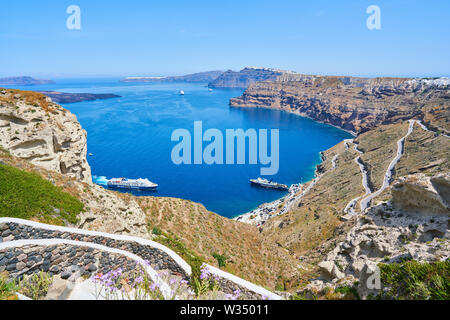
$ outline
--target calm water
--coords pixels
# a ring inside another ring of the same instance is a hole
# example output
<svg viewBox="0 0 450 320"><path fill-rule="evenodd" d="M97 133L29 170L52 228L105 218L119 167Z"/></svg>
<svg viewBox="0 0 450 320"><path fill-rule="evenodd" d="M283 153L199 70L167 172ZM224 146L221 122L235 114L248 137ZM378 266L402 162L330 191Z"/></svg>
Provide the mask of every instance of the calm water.
<svg viewBox="0 0 450 320"><path fill-rule="evenodd" d="M249 179L259 177L261 165L174 165L171 160L171 150L176 143L171 141L172 131L178 128L187 128L193 134L193 121L202 120L204 131L210 128L220 129L225 136L225 129L280 129L280 170L273 180L287 185L301 181L305 182L313 178L315 167L320 161L319 152L327 149L344 139L350 137L348 133L327 125L320 124L295 115L275 110L259 109L229 108L228 103L229 99L243 94L241 90L216 90L209 92L205 85L181 84L122 84L115 79L77 80L60 80L54 85L22 87L27 90L56 90L68 92L113 93L123 96L121 98L63 105L75 114L82 125L88 131L88 152L95 155L88 158L93 175L111 177L147 178L159 184L158 192L151 193L136 192L135 195L148 195L177 197L202 203L210 210L227 217L231 217L252 210L262 203L274 200L283 196L283 192L252 187L249 183ZM184 90L186 94L181 97L178 90Z"/></svg>

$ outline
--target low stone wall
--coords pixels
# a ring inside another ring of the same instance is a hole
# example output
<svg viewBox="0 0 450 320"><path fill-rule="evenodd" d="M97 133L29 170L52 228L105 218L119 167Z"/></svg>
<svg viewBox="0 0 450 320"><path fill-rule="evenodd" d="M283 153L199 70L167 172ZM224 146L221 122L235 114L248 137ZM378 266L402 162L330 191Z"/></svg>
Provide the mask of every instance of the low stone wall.
<svg viewBox="0 0 450 320"><path fill-rule="evenodd" d="M138 242L117 240L102 236L87 235L76 233L54 230L50 230L23 225L12 222L0 224L0 242L14 241L24 239L66 239L93 243L130 252L139 256L144 260L148 260L151 266L156 270L161 270L165 269L170 270L173 274L182 276L183 278L188 279L189 275L181 266L165 252L159 249L137 243Z"/></svg>
<svg viewBox="0 0 450 320"><path fill-rule="evenodd" d="M127 271L136 267L137 262L142 263L145 259L150 264L146 271L155 278L156 270L169 270L173 275L189 279L191 272L190 266L180 257L170 249L152 241L140 238L120 235L112 235L104 233L78 229L47 225L30 221L12 218L0 218L0 271L7 271L13 279L27 274L31 274L42 270L52 275L59 275L63 278L70 277L75 273L79 276L89 277L97 273L104 273L119 267ZM207 266L216 279L217 277L221 292L233 294L238 289L241 293L240 297L246 299L281 299L281 297L265 289L233 275L211 266ZM163 291L170 292L169 288Z"/></svg>
<svg viewBox="0 0 450 320"><path fill-rule="evenodd" d="M0 272L7 271L10 278L20 279L25 275L29 275L37 273L41 271L47 272L50 276L59 275L65 280L68 279L75 280L79 277L85 277L89 278L94 275L100 273L104 273L121 267L125 273L135 270L137 263L131 259L119 254L115 254L84 246L77 246L64 244L47 246L37 245L26 245L22 247L9 248L0 250Z"/></svg>

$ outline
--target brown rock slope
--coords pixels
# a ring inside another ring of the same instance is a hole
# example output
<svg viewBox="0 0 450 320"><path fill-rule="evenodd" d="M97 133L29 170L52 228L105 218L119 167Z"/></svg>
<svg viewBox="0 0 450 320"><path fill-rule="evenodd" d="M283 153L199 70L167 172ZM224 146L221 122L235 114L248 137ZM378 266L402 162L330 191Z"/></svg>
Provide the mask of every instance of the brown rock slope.
<svg viewBox="0 0 450 320"><path fill-rule="evenodd" d="M325 76L311 76L290 74L281 76L273 81L258 82L250 85L243 95L230 100L230 106L235 107L264 107L285 110L358 133L366 131L382 124L388 124L412 118L422 119L429 125L437 129L450 132L449 120L450 116L449 105L450 94L449 79L443 79L375 78L371 79L367 78Z"/></svg>

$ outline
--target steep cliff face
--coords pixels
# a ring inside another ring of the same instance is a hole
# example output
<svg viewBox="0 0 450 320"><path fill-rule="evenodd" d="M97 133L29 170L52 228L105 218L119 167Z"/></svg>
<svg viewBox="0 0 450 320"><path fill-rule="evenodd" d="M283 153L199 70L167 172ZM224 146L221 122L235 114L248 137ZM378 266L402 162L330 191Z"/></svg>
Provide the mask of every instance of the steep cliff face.
<svg viewBox="0 0 450 320"><path fill-rule="evenodd" d="M450 131L449 119L450 79L367 78L301 75L287 74L279 77L273 81L258 82L250 85L242 96L230 100L230 107L263 107L280 109L293 112L313 119L359 133L364 132L382 124L388 124L415 117L425 121L438 129L446 132Z"/></svg>
<svg viewBox="0 0 450 320"><path fill-rule="evenodd" d="M91 170L86 160L87 148L87 135L77 120L76 116L58 105L52 102L50 98L38 93L25 91L0 89L0 146L7 150L13 155L50 170L58 172L91 184Z"/></svg>
<svg viewBox="0 0 450 320"><path fill-rule="evenodd" d="M294 74L291 72L268 68L247 67L242 70L238 72L233 71L229 70L222 74L217 78L213 81L209 83L209 87L214 88L240 88L244 89L255 82L262 81L275 80L279 77L285 74Z"/></svg>

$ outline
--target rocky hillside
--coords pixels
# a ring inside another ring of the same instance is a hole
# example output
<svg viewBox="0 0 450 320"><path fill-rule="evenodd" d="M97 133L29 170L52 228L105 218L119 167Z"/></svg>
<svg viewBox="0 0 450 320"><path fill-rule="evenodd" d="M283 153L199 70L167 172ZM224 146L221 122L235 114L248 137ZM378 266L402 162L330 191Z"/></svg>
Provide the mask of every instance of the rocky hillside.
<svg viewBox="0 0 450 320"><path fill-rule="evenodd" d="M375 272L376 268L380 268L384 271L390 270L383 265L397 265L411 260L419 266L428 265L441 262L445 263L450 257L450 246L448 224L450 213L450 193L450 176L448 173L429 177L423 174L415 174L404 177L394 182L391 189L393 198L387 202L382 202L369 208L367 212L362 216L355 218L355 223L346 236L345 240L339 243L318 265L321 271L321 280L316 280L300 292L311 295L323 292L325 288L336 289L338 282L345 282L354 286L361 298L373 297L388 298L398 298L399 296L424 299L431 298L433 289L441 291L445 296L450 295L445 283L434 282L431 270L424 277L431 279L431 285L427 284L422 275L418 274L415 279L410 279L410 288L405 288L407 279L391 279L385 273L380 275L382 288L371 288L367 284L371 275ZM448 262L444 267L443 281L449 281ZM411 266L401 265L406 273ZM392 286L403 287L401 291Z"/></svg>
<svg viewBox="0 0 450 320"><path fill-rule="evenodd" d="M55 103L49 98L39 93L7 89L0 89L0 145L15 156L47 169L64 174L84 182L91 183L91 170L86 160L87 148L87 135L77 120L76 116Z"/></svg>
<svg viewBox="0 0 450 320"><path fill-rule="evenodd" d="M392 280L392 274L410 270L422 289L420 297L442 297L441 283L447 284L450 280L445 271L449 251L450 147L449 137L445 134L448 120L447 80L374 79L321 77L317 86L306 87L305 96L316 90L331 97L344 95L358 116L339 123L342 127L361 132L353 139L346 140L322 153L323 162L317 167L315 179L303 185L292 185L285 198L264 205L235 222L207 211L202 205L179 199L135 196L110 191L91 183L89 167L86 162L86 134L72 114L41 94L14 90L0 90L0 166L10 168L0 173L21 177L20 172L33 173L33 179L22 177L20 183L29 183L29 192L34 191L36 175L48 183L40 186L66 202L43 206L44 210L27 211L28 219L51 223L57 223L116 234L134 235L155 240L174 250L197 271L203 260L248 280L281 291L297 291L296 297L343 298L350 292L352 296L392 298L392 292L401 287L402 297L416 297L404 283L405 276ZM392 103L363 116L365 104L359 109L352 94L364 92L371 96L370 100L379 108L378 99ZM366 285L369 272L377 267L383 270L384 291L371 292ZM261 82L250 87L273 84L306 83L315 77L284 74L274 82ZM27 202L22 193L2 184L4 201L13 205ZM433 280L419 278L422 268L433 270ZM338 110L324 104L320 114ZM412 265L407 268L398 266L409 260ZM76 200L64 198L60 191L68 194ZM46 196L43 200L51 202L54 197ZM65 209L72 210L68 220ZM422 104L417 105L418 98L423 96ZM72 221L74 207L78 212ZM322 96L317 94L317 106ZM48 181L59 190L50 188ZM10 212L3 207L0 213Z"/></svg>
<svg viewBox="0 0 450 320"><path fill-rule="evenodd" d="M318 296L321 291L326 299L325 293L346 281L365 298L370 292L361 286L354 288L354 283L366 284L367 276L360 272L369 264L371 268L380 263L395 263L409 251L409 259L422 262L443 261L448 255L449 234L448 230L450 194L448 190L450 169L449 162L450 139L446 136L432 131L416 120L389 125L383 125L359 135L354 139L344 141L323 153L323 163L318 166L316 179L291 190L288 196L274 206L268 204L253 212L243 219L246 223L259 224L263 235L299 257L301 274L299 288L309 283L305 279L317 279L304 290L300 290L300 295ZM413 235L402 242L400 238L409 228Z"/></svg>
<svg viewBox="0 0 450 320"><path fill-rule="evenodd" d="M450 113L449 109L450 93L450 79L368 78L344 77L299 75L291 74L280 76L276 80L252 83L241 97L231 99L230 103L231 107L257 107L274 108L289 111L322 122L330 124L358 133L366 131L383 124L388 124L412 118L423 119L427 125L431 126L448 134L450 130Z"/></svg>
<svg viewBox="0 0 450 320"><path fill-rule="evenodd" d="M209 83L209 88L237 88L246 89L250 85L257 82L262 81L275 80L282 75L287 74L294 74L291 72L268 68L247 67L240 71L236 72L231 70L227 71L221 75L213 81Z"/></svg>

